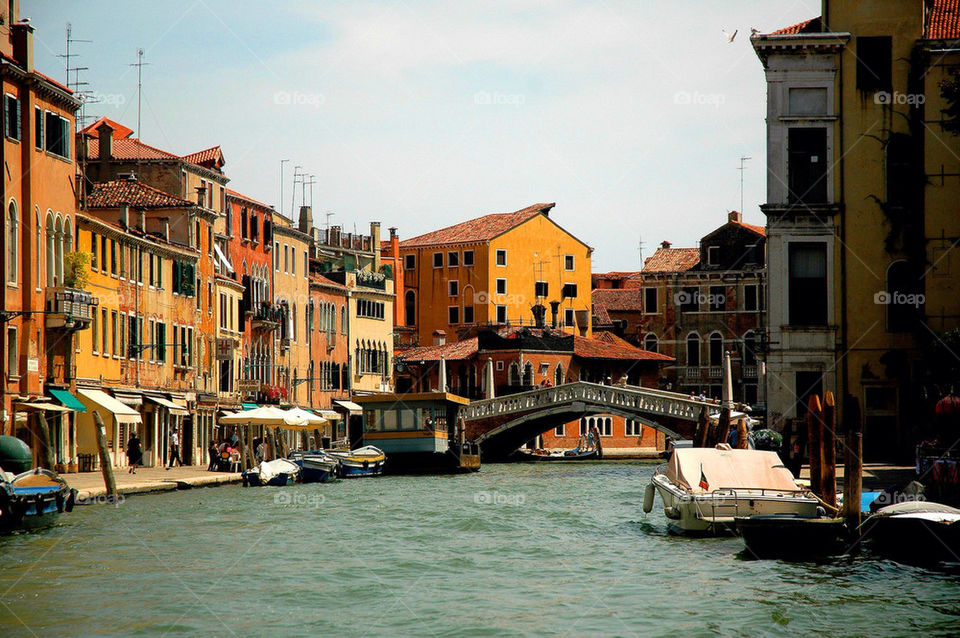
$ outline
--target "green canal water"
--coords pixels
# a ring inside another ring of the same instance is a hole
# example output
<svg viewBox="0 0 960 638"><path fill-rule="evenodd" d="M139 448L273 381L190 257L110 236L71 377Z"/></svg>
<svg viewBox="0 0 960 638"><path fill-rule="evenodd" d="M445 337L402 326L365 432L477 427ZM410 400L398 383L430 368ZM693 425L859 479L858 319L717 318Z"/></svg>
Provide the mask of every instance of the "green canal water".
<svg viewBox="0 0 960 638"><path fill-rule="evenodd" d="M222 487L133 497L118 506L80 506L55 529L0 538L0 636L65 636L97 634L238 636L403 635L480 636L515 635L653 635L658 636L761 635L944 635L960 633L960 571L922 569L862 556L820 564L746 560L737 539L696 540L669 536L662 513L642 514L639 504L653 465L625 462L575 465L488 465L475 475L434 477L386 477L282 488Z"/></svg>

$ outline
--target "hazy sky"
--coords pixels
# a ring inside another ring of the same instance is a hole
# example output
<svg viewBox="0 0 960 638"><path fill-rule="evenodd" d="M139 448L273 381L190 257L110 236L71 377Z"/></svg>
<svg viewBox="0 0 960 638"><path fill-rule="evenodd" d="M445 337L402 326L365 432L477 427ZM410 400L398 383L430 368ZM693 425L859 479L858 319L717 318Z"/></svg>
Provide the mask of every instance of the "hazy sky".
<svg viewBox="0 0 960 638"><path fill-rule="evenodd" d="M35 65L62 82L66 23L73 23L73 37L94 42L74 45L74 66L90 67L82 77L101 101L87 106L88 115L105 115L136 129L136 49L144 48L142 140L179 155L222 144L232 188L268 203L280 204L280 160L286 158L284 204L289 215L294 165L315 176L313 203L319 225L333 211L332 223L364 231L371 220L398 227L402 239L486 213L512 211L537 202L557 202L550 217L595 248L593 270L637 269L639 242L648 257L662 239L693 247L700 236L724 222L727 210L739 208L739 156L750 156L744 190L745 221L764 224L758 205L765 199L765 84L762 68L748 41L750 27L768 31L819 15L819 1L609 2L413 2L265 2L197 0L154 2L23 0L21 12L36 26ZM740 30L731 44L721 32Z"/></svg>

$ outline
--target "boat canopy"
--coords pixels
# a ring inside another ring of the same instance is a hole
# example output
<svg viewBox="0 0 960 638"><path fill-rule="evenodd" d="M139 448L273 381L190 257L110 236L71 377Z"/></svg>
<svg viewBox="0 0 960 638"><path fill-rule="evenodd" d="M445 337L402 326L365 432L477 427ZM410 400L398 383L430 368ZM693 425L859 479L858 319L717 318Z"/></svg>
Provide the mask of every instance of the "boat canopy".
<svg viewBox="0 0 960 638"><path fill-rule="evenodd" d="M760 489L795 491L801 489L796 483L792 475L775 452L753 450L731 449L726 444L714 448L678 448L673 451L665 473L668 479L694 493L708 493L723 488ZM707 487L701 486L701 479L705 480Z"/></svg>

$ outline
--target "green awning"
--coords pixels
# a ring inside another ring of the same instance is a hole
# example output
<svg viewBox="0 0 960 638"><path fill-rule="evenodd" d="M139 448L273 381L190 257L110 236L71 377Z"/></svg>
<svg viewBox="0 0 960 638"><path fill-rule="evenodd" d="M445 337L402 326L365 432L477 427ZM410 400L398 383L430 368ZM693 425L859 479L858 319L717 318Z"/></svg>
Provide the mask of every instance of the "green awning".
<svg viewBox="0 0 960 638"><path fill-rule="evenodd" d="M259 407L257 404L249 403L242 403L241 406L243 410L247 410L256 409Z"/></svg>
<svg viewBox="0 0 960 638"><path fill-rule="evenodd" d="M86 412L86 407L73 395L68 390L53 389L49 389L46 391L58 401L66 407L79 412Z"/></svg>

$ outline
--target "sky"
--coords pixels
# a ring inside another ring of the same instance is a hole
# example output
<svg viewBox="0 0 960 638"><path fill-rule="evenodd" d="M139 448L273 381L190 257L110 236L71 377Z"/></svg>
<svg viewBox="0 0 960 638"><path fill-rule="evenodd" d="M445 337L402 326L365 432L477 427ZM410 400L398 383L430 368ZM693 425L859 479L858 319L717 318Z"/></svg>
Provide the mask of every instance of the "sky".
<svg viewBox="0 0 960 638"><path fill-rule="evenodd" d="M744 221L764 225L759 206L765 199L765 82L762 66L748 42L751 27L768 32L821 14L816 0L677 2L625 1L371 2L192 0L153 2L22 0L21 13L35 26L35 68L63 82L67 23L74 39L72 66L89 67L80 77L97 101L86 105L86 116L106 116L137 130L137 49L143 49L140 137L145 142L180 155L221 144L232 189L280 207L282 159L284 213L304 200L291 178L298 165L314 184L305 193L318 225L334 224L367 233L370 220L397 227L402 239L488 213L515 211L538 202L557 202L549 216L593 248L593 271L636 270L661 241L695 247L699 238L725 222L728 210L740 209L740 156L750 157L743 175Z"/></svg>

